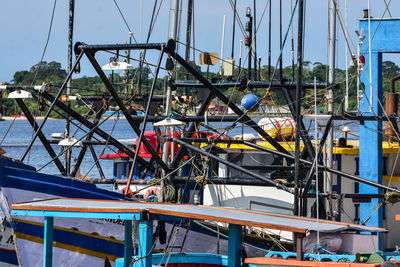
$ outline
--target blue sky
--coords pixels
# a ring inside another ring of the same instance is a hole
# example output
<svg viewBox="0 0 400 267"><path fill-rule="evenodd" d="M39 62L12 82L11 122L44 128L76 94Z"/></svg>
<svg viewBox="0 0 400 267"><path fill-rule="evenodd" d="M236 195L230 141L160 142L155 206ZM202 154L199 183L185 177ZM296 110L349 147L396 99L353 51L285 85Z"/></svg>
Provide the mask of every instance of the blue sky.
<svg viewBox="0 0 400 267"><path fill-rule="evenodd" d="M1 10L0 25L0 82L10 82L15 71L28 69L39 62L47 36L54 0L2 0L0 4ZM113 0L76 0L74 42L81 41L89 44L108 43L122 43L129 38L128 31L115 5ZM195 47L203 51L220 53L223 15L226 15L226 29L224 58L230 57L231 51L232 29L232 11L228 0L195 0ZM307 0L306 4L305 55L305 60L327 64L327 54L328 0ZM63 67L66 68L67 52L68 0L58 0L51 36L44 60L61 62ZM140 34L142 24L142 41L147 33L154 1L143 1L143 18L140 24L140 0L116 0L125 16L129 25L138 41L141 39ZM169 31L169 14L172 3L168 0L164 0L158 16L156 25L150 40L152 42L163 42L168 39ZM348 0L348 19L350 35L355 43L357 39L354 32L358 27L358 18L362 16L362 10L367 8L368 0ZM268 11L261 22L257 38L257 49L258 56L262 56L262 65L267 65L268 38ZM272 61L274 66L279 52L279 0L272 0L273 13L272 18L273 24L272 36ZM345 51L342 31L338 26L337 65L343 69L345 62ZM383 0L371 0L371 14L375 17L382 17L385 10L385 4ZM283 0L284 7L283 16L283 30L287 29L289 20L291 0ZM238 11L242 21L245 22L245 9L254 3L250 0L238 0ZM187 1L184 1L182 10L181 41L185 40ZM86 75L92 77L95 73L87 61L83 61L81 66L82 72L79 76ZM396 11L400 9L400 1L385 0L390 3L390 12L393 17L400 16ZM263 11L268 0L257 0L257 20L260 21ZM289 65L291 61L290 42L288 42L283 53L284 65ZM239 45L239 40L244 38L236 26L235 56L238 63ZM106 64L110 55L99 55L99 64ZM385 56L384 60L400 61L397 55L392 54L390 58ZM345 0L339 0L339 5L343 18ZM294 26L294 35L296 38L297 26L297 11ZM155 61L156 55L150 53L148 59ZM179 51L182 56L185 52L181 47ZM243 54L248 51L244 47ZM198 53L195 60L198 61ZM387 12L385 17L389 16Z"/></svg>

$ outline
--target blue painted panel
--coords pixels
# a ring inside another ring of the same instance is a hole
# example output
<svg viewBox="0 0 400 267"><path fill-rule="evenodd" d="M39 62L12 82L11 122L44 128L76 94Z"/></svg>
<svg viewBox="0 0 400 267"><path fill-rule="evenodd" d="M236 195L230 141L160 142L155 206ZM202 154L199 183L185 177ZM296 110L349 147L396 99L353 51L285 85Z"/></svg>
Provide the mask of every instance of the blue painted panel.
<svg viewBox="0 0 400 267"><path fill-rule="evenodd" d="M58 211L51 211L29 210L12 210L10 215L31 216L37 216L41 217L46 216L58 217L81 218L88 218L111 219L115 219L128 220L133 218L131 217L139 218L139 213L115 213L93 212L80 212Z"/></svg>
<svg viewBox="0 0 400 267"><path fill-rule="evenodd" d="M229 224L228 248L228 266L231 267L239 267L241 264L241 243L242 239L241 230L241 226L232 224Z"/></svg>
<svg viewBox="0 0 400 267"><path fill-rule="evenodd" d="M18 260L15 251L4 250L0 249L0 262L3 263L3 262L6 263L17 265L18 265Z"/></svg>
<svg viewBox="0 0 400 267"><path fill-rule="evenodd" d="M374 116L380 116L382 112L379 101L382 103L382 53L400 53L400 19L376 19L371 20L371 38L373 38L371 42L371 55L368 50L368 20L360 20L359 28L364 29L366 38L361 48L361 53L365 55L365 70L361 74L361 81L365 86L365 94L360 103L360 110L366 112L365 115ZM382 183L383 162L382 157L382 122L367 121L365 127L360 126L360 151L359 149L360 159L359 164L361 177L378 183ZM381 227L383 226L383 212L382 207L377 211L369 218L369 217L375 210L380 201L379 199L372 199L370 203L360 203L360 221L363 222L368 219L366 225ZM361 193L373 193L371 194L381 193L381 190L360 183L359 188ZM379 235L379 249L383 249L383 242L382 235ZM370 112L369 98L372 99L373 110ZM372 83L373 93L370 92L370 83ZM368 77L371 69L372 71L372 77ZM371 66L369 62L370 55L371 56Z"/></svg>
<svg viewBox="0 0 400 267"><path fill-rule="evenodd" d="M94 236L90 236L82 234L77 232L67 231L57 228L53 229L53 241L73 246L83 248L97 252L113 255L117 257L123 257L123 245L113 240L105 240L101 238ZM43 238L44 227L36 224L16 221L13 224L13 231L18 234L23 234L35 237Z"/></svg>
<svg viewBox="0 0 400 267"><path fill-rule="evenodd" d="M360 126L360 146L359 153L360 177L370 180L377 183L382 183L382 122L378 121L365 121L364 126ZM367 76L369 72L369 62L367 58L365 66L366 71L361 74L361 80L365 85L365 95L360 104L360 110L365 111L369 111L370 107L368 98L372 97L373 108L373 112L368 112L364 115L375 115L380 116L382 111L377 98L382 99L382 74L381 70L382 54L378 53L372 53L372 84L374 92L370 97L370 82ZM374 211L380 200L378 199L371 199L371 203L360 203L360 222L364 222L372 213ZM371 218L367 221L366 225L378 227L383 227L382 214L382 209L380 209L373 214ZM381 190L371 186L359 183L360 193L376 194L381 192ZM383 240L379 237L379 248L382 249Z"/></svg>
<svg viewBox="0 0 400 267"><path fill-rule="evenodd" d="M171 253L168 258L162 253L158 253L156 254L152 254L152 262L157 265L166 264L168 259L169 264L181 263L206 264L220 265L227 266L228 264L228 257L224 255L211 254L199 253ZM123 267L124 258L116 259L116 267ZM133 266L141 266L137 261Z"/></svg>
<svg viewBox="0 0 400 267"><path fill-rule="evenodd" d="M35 172L32 168L27 165L21 164L11 164L11 161L0 157L0 187L9 187L36 192L45 193L60 196L58 197L79 198L83 197L91 199L112 199L116 200L123 199L132 201L132 199L124 198L121 194L102 189L97 188L95 184L86 183L73 179L40 173ZM14 167L9 167L10 164Z"/></svg>
<svg viewBox="0 0 400 267"><path fill-rule="evenodd" d="M151 251L153 242L153 221L151 220L140 220L139 223L139 239L138 258L139 258L138 262L139 266L144 267L152 267L152 258L147 255L152 252Z"/></svg>
<svg viewBox="0 0 400 267"><path fill-rule="evenodd" d="M124 253L124 267L126 267L130 266L130 263L132 259L133 252L132 231L132 220L126 220L125 223L125 234Z"/></svg>
<svg viewBox="0 0 400 267"><path fill-rule="evenodd" d="M52 266L53 246L53 232L54 218L52 217L45 217L44 220L44 243L43 262L43 266L46 267L50 267Z"/></svg>
<svg viewBox="0 0 400 267"><path fill-rule="evenodd" d="M372 53L377 52L400 52L400 19L371 19L371 38L373 37L371 49ZM366 37L364 41L366 43L361 50L362 54L368 53L367 46L368 48L368 20L360 20L360 24L359 29L363 28L365 31L365 35ZM365 61L368 61L367 56Z"/></svg>

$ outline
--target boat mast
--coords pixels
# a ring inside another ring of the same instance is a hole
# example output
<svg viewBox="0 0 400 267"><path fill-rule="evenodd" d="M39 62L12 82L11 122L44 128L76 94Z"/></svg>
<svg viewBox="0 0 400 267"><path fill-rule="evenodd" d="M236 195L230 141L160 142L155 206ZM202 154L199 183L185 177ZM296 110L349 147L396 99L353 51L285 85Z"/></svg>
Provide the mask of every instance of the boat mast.
<svg viewBox="0 0 400 267"><path fill-rule="evenodd" d="M299 215L299 200L298 198L301 191L300 184L301 186L300 179L300 129L301 119L300 115L301 109L301 100L302 78L302 68L303 60L302 56L303 50L303 8L304 0L299 0L298 21L298 29L297 52L297 75L296 98L296 109L295 118L296 124L295 147L295 179L294 202L294 215Z"/></svg>
<svg viewBox="0 0 400 267"><path fill-rule="evenodd" d="M73 35L74 13L74 10L75 0L69 0L69 20L68 41L68 74L72 69ZM64 167L66 171L67 176L70 175L71 161L71 149L69 149L64 155ZM65 127L64 138L68 138L70 134L70 121L69 123L70 115L66 120ZM71 93L71 80L73 79L69 79L67 85L67 93L68 97ZM70 102L68 101L66 106L70 107Z"/></svg>
<svg viewBox="0 0 400 267"><path fill-rule="evenodd" d="M336 49L335 45L336 37L336 0L331 0L330 4L329 15L329 62L328 83L332 85L335 80L335 55ZM333 129L331 128L328 135L327 144L326 160L326 164L328 168L332 168L333 164ZM325 173L324 190L326 193L330 193L332 190L332 174L328 172ZM329 86L327 98L328 102L327 107L329 113L333 114L333 103L334 99L332 86Z"/></svg>
<svg viewBox="0 0 400 267"><path fill-rule="evenodd" d="M186 39L186 46L185 55L185 59L188 63L190 60L190 53L191 35L191 30L192 14L193 4L193 0L188 0L188 9L187 20ZM189 79L189 74L187 74L185 79ZM186 94L187 96L187 93Z"/></svg>
<svg viewBox="0 0 400 267"><path fill-rule="evenodd" d="M174 10L172 22L172 27L171 34L170 38L176 41L177 37L178 24L179 12L179 0L174 0ZM166 104L165 113L167 118L171 115L172 107L171 108L172 93L172 89L170 85L167 86L166 97ZM168 162L169 154L168 152L169 148L169 143L170 142L166 141L163 146L163 160L168 166ZM164 180L162 180L160 186L160 190L161 192L159 201L164 203L164 194L165 184ZM165 127L164 133L167 137L168 136L170 131L169 126ZM169 71L168 75L170 80L172 78L173 72L174 71ZM163 170L163 176L164 178L167 174L165 170Z"/></svg>
<svg viewBox="0 0 400 267"><path fill-rule="evenodd" d="M234 56L234 48L235 36L235 32L236 16L236 8L237 0L234 0L233 14L233 18L232 35L232 44L231 57L233 60Z"/></svg>

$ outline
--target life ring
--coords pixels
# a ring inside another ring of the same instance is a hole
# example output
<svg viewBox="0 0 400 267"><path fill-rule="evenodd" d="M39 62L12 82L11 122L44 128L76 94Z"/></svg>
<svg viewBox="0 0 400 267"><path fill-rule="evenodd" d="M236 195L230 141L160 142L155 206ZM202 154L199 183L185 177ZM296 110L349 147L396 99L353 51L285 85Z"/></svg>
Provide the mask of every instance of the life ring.
<svg viewBox="0 0 400 267"><path fill-rule="evenodd" d="M159 187L157 186L153 186L149 188L148 188L144 194L144 196L143 194L144 199L148 199L152 196L159 196L161 192Z"/></svg>

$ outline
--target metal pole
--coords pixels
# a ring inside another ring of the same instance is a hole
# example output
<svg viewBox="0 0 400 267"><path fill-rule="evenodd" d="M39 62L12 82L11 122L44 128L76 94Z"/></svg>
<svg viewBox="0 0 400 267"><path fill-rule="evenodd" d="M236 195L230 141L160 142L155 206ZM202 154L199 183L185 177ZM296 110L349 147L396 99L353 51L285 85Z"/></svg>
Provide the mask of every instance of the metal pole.
<svg viewBox="0 0 400 267"><path fill-rule="evenodd" d="M192 16L193 4L193 0L188 0L188 8L187 21L186 38L186 42L185 59L188 63L190 59L190 53L191 35L191 30ZM188 78L188 76L190 75L186 75L187 80ZM195 60L194 58L193 60ZM187 96L187 93L186 94Z"/></svg>
<svg viewBox="0 0 400 267"><path fill-rule="evenodd" d="M74 12L75 0L70 0L69 3L69 20L68 41L68 72L72 72L72 66L73 46L73 36L74 16ZM71 157L72 149L69 149L64 155L64 166L68 176L69 174L70 176L71 161ZM70 134L70 126L69 117L65 122L65 127L64 138L68 138ZM67 84L67 88L66 93L68 96L71 95L71 79L69 79ZM66 106L70 107L70 102L68 101Z"/></svg>
<svg viewBox="0 0 400 267"><path fill-rule="evenodd" d="M234 50L235 34L236 17L236 6L237 0L234 0L233 16L233 20L232 37L232 46L231 57L233 60L234 56Z"/></svg>
<svg viewBox="0 0 400 267"><path fill-rule="evenodd" d="M55 158L54 162L62 175L66 175L66 171L63 165L59 159L58 159L56 154L46 138L44 134L40 131L38 136L42 143L45 148L51 157L51 158ZM38 127L38 126L35 120L29 110L25 104L22 99L15 99L17 103L23 112L34 130L37 131Z"/></svg>
<svg viewBox="0 0 400 267"><path fill-rule="evenodd" d="M131 116L126 108L125 104L124 104L106 76L99 65L91 51L85 51L85 53L90 62L96 71L106 87L112 96L127 120L131 127L139 137L140 133L140 129L131 118ZM167 166L160 158L158 154L151 145L147 139L144 139L143 142L145 146L160 167L169 172L169 170Z"/></svg>
<svg viewBox="0 0 400 267"><path fill-rule="evenodd" d="M221 76L223 75L222 71L223 67L223 61L224 45L225 32L226 20L226 15L224 15L223 21L222 38L221 47L221 51L220 56L221 54L221 59L219 71L219 75Z"/></svg>
<svg viewBox="0 0 400 267"><path fill-rule="evenodd" d="M324 171L328 171L341 176L352 180L358 182L373 186L374 187L394 192L400 193L400 189L392 188L388 186L382 184L376 183L371 181L357 176L327 167L327 166L318 164L318 168ZM232 143L240 143L257 149L261 151L267 152L293 160L294 156L272 149L267 148L248 141L230 140L226 140ZM299 162L304 164L311 165L314 163L312 162L307 160L301 159L300 158Z"/></svg>
<svg viewBox="0 0 400 267"><path fill-rule="evenodd" d="M294 215L299 215L299 201L298 197L301 190L301 182L302 178L300 176L300 129L299 125L301 124L301 102L302 80L302 68L303 60L302 56L303 48L303 8L304 0L299 0L298 21L298 32L297 55L297 76L296 99L296 112L295 116L296 124L295 150L295 176L294 183L295 181L294 200Z"/></svg>
<svg viewBox="0 0 400 267"><path fill-rule="evenodd" d="M42 129L47 120L55 105L55 103L59 98L64 90L67 84L67 83L71 78L73 70L75 69L83 55L82 51L78 56L75 62L73 67L67 76L66 79L62 85L53 101L48 110L43 120L35 134L29 144L22 157L21 158L21 162L23 162L25 158L28 154L39 133Z"/></svg>
<svg viewBox="0 0 400 267"><path fill-rule="evenodd" d="M188 4L187 21L186 37L186 41L185 60L188 62L190 62L190 52L191 36L192 18L193 4L193 0L188 0ZM187 97L188 93L188 89L186 86L184 89L184 93ZM189 74L186 74L186 79L189 79ZM194 57L193 59L193 63L195 61Z"/></svg>
<svg viewBox="0 0 400 267"><path fill-rule="evenodd" d="M73 169L71 175L73 177L75 177L76 173L77 173L83 159L86 153L88 146L88 144L83 142L83 146L79 154ZM96 114L94 119L93 124L96 125L98 124L104 111L103 109L99 110L98 110ZM94 134L94 132L90 132L86 138L86 141L91 141L92 138Z"/></svg>
<svg viewBox="0 0 400 267"><path fill-rule="evenodd" d="M239 60L239 76L240 76L241 70L242 56L243 40L240 40L240 45ZM238 77L239 80L241 78L239 77Z"/></svg>
<svg viewBox="0 0 400 267"><path fill-rule="evenodd" d="M179 0L174 0L174 11L173 16L171 36L170 36L173 41L177 41L177 36L179 12ZM172 97L172 90L171 86L167 85L166 98L166 105L165 114L168 118L171 115L172 111L171 103ZM162 159L164 163L168 166L169 146L169 142L165 142L163 145L163 152ZM159 201L164 203L164 195L165 181L163 180L160 185L160 190L161 192ZM170 131L169 127L165 127L165 128L164 132L166 136L169 136L169 131ZM169 71L168 75L170 80L172 79L173 75L172 71ZM162 174L165 176L167 175L167 171L164 170ZM176 50L176 47L173 52L174 54Z"/></svg>
<svg viewBox="0 0 400 267"><path fill-rule="evenodd" d="M212 99L214 98L215 94L210 91L207 96L203 101L198 111L197 112L197 117L201 117L201 120L196 121L192 120L188 120L193 122L192 123L187 131L184 135L185 138L189 138L192 137L195 132L195 130L199 128L199 124L204 121L204 116L203 116L207 110L209 105L210 105ZM184 154L184 148L180 147L177 152L175 157L171 164L171 169L175 169L178 165Z"/></svg>
<svg viewBox="0 0 400 267"><path fill-rule="evenodd" d="M43 96L44 98L50 101L53 101L54 105L56 106L64 112L67 113L75 119L80 123L81 123L85 126L90 129L94 129L93 131L97 134L104 139L109 140L109 144L110 144L121 150L125 153L131 158L133 158L134 154L131 149L130 149L105 132L103 131L94 124L81 116L80 114L69 108L61 102L56 100L55 97L44 91ZM138 162L153 172L155 168L146 161L140 158Z"/></svg>
<svg viewBox="0 0 400 267"><path fill-rule="evenodd" d="M252 79L252 75L251 70L252 66L251 61L252 63L252 37L253 39L252 32L252 18L250 14L249 19L249 43L250 41L249 45L248 62L248 80L250 80Z"/></svg>
<svg viewBox="0 0 400 267"><path fill-rule="evenodd" d="M100 175L101 179L106 179L106 178L103 171L101 166L99 162L99 159L96 154L95 149L94 151L93 145L89 144L89 149L91 153L96 166Z"/></svg>
<svg viewBox="0 0 400 267"><path fill-rule="evenodd" d="M280 0L280 49L282 52L282 0ZM284 52L280 53L279 64L280 69L279 71L279 76L281 81L283 77L283 53Z"/></svg>
<svg viewBox="0 0 400 267"><path fill-rule="evenodd" d="M266 182L271 185L290 193L293 193L291 189L284 185L273 180L252 172L245 168L235 164L229 161L202 149L194 146L181 140L177 138L173 138L173 141L191 150L211 158L215 160L233 168L251 176L260 180Z"/></svg>
<svg viewBox="0 0 400 267"><path fill-rule="evenodd" d="M271 28L272 6L272 0L270 0L269 3L270 7L269 5L269 30L268 47L268 80L271 80L271 39L272 35L271 32Z"/></svg>
<svg viewBox="0 0 400 267"><path fill-rule="evenodd" d="M335 80L335 53L336 49L335 45L336 35L336 0L331 0L330 16L329 39L329 64L328 83L333 84ZM328 135L327 144L326 160L326 164L328 168L332 168L333 164L333 130L332 127ZM324 192L329 193L332 191L332 174L326 171L324 182ZM328 112L333 114L333 91L331 87L329 87L328 92L327 101L328 99Z"/></svg>
<svg viewBox="0 0 400 267"><path fill-rule="evenodd" d="M133 159L132 167L130 171L127 183L125 194L127 196L129 193L130 186L134 171L134 170L139 153L140 147L142 143L143 140L145 139L144 134L146 128L147 120L149 115L149 111L157 79L161 63L164 53L163 49L162 49L159 57L157 66L152 83L149 96L148 101L145 112L145 115L139 137L134 158Z"/></svg>
<svg viewBox="0 0 400 267"><path fill-rule="evenodd" d="M188 71L198 80L204 85L223 102L231 108L233 112L234 112L241 117L240 122L245 124L251 127L271 144L275 148L279 151L285 153L289 154L289 152L284 148L275 140L251 119L248 115L243 112L243 110L238 107L227 97L206 79L196 70L191 66L181 57L177 54L167 51L171 56L176 59L178 63Z"/></svg>
<svg viewBox="0 0 400 267"><path fill-rule="evenodd" d="M254 27L253 25L254 33L254 79L257 79L257 62L257 51L256 42L257 32L256 9L256 0L254 0L253 3L254 10L253 14L253 19Z"/></svg>
<svg viewBox="0 0 400 267"><path fill-rule="evenodd" d="M300 132L300 135L304 143L307 150L308 155L312 158L314 157L314 149L310 139L309 140L308 132L302 120L300 120L298 124L296 120L296 128L299 128ZM286 87L282 87L282 89L283 95L289 107L290 111L296 119L297 113L297 106L295 105L291 95L290 95L289 91Z"/></svg>
<svg viewBox="0 0 400 267"><path fill-rule="evenodd" d="M345 105L345 111L348 111L349 107L349 102L348 104L349 96L349 91L348 72L348 51L349 53L348 47L349 46L345 45L345 66L346 70L345 71L346 82L346 86ZM346 28L345 36L347 36L348 23L347 14L348 16L347 4L347 0L345 0L345 30Z"/></svg>

